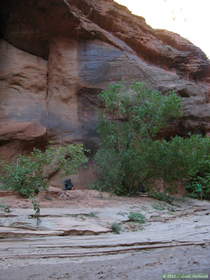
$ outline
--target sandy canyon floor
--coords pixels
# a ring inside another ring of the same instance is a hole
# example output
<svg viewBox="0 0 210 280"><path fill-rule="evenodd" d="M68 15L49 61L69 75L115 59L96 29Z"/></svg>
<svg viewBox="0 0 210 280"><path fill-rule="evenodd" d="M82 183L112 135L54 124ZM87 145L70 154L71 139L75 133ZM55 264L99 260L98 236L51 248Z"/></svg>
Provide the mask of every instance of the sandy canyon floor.
<svg viewBox="0 0 210 280"><path fill-rule="evenodd" d="M158 201L148 197L117 197L91 190L76 190L66 193L52 188L51 190L40 195L41 213L40 220L32 219L33 212L30 200L23 199L11 193L1 192L0 197L0 204L8 204L11 208L11 212L7 213L0 207L0 280L74 280L117 279L121 280L128 279L141 279L150 280L163 279L163 275L173 273L193 274L206 273L210 276L210 202L190 199L176 199L171 205L163 201ZM140 213L146 220L143 224L130 219L132 213ZM112 231L115 223L120 224L121 231L118 235Z"/></svg>

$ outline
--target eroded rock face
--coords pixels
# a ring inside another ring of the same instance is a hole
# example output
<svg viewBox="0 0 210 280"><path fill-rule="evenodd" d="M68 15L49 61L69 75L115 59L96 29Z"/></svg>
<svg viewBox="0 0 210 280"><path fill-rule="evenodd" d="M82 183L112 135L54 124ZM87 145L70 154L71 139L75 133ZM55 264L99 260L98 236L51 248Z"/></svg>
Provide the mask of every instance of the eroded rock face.
<svg viewBox="0 0 210 280"><path fill-rule="evenodd" d="M13 121L7 122L9 121L5 122L0 122L0 140L7 141L12 139L13 140L23 140L28 141L45 136L46 134L46 128L34 122L17 122Z"/></svg>
<svg viewBox="0 0 210 280"><path fill-rule="evenodd" d="M47 131L47 137L58 143L85 142L88 147L95 149L97 141L96 129L98 118L98 109L101 105L97 97L98 93L110 83L121 81L131 83L135 81L142 81L152 88L167 92L174 89L182 96L185 107L185 115L177 130L187 131L191 130L209 133L210 129L210 62L202 51L188 41L176 34L163 30L155 30L146 24L143 18L132 15L127 9L111 0L21 0L9 0L0 2L1 29L2 39L0 45L0 121L8 124L12 121L19 122L18 126L25 122L34 122ZM12 137L7 139L7 144L18 140L11 130ZM1 142L0 151L5 149L5 143ZM24 140L36 142L36 137Z"/></svg>
<svg viewBox="0 0 210 280"><path fill-rule="evenodd" d="M35 120L33 119L40 120L41 111L46 111L45 106L46 108L47 76L47 62L41 58L35 56L18 49L1 39L0 44L0 52L1 56L0 65L0 119L14 119L22 121Z"/></svg>
<svg viewBox="0 0 210 280"><path fill-rule="evenodd" d="M45 142L47 131L45 126L41 124L42 120L46 114L46 110L47 74L47 62L43 59L30 54L16 48L10 44L3 40L0 40L0 51L1 55L0 74L0 157L6 159L11 159L18 154L27 151L31 151L34 145L42 145L41 142Z"/></svg>

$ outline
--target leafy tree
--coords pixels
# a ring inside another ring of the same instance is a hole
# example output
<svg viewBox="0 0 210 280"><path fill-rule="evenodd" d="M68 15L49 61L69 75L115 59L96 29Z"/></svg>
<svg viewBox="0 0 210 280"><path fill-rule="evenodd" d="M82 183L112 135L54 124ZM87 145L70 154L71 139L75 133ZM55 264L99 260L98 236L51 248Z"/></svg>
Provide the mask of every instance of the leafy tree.
<svg viewBox="0 0 210 280"><path fill-rule="evenodd" d="M51 147L47 148L45 152L41 152L40 150L36 149L29 155L20 155L13 163L8 163L1 161L0 165L3 175L0 176L0 181L3 182L3 188L16 191L22 195L26 197L34 197L39 191L48 188L48 183L47 176L44 171L45 167L49 165L53 168L51 163L56 162L56 168L62 171L64 175L71 175L77 172L78 168L83 164L87 162L87 159L84 153L83 145L78 144L76 145L69 145L61 147Z"/></svg>
<svg viewBox="0 0 210 280"><path fill-rule="evenodd" d="M112 85L109 89L104 91L100 95L105 107L98 130L101 138L101 142L100 147L95 157L96 163L99 169L100 179L96 186L103 190L113 191L117 194L123 194L134 193L138 191L141 185L148 185L156 179L163 179L168 182L173 182L180 180L187 182L198 175L202 168L206 167L209 162L210 143L209 138L204 138L198 135L195 135L184 138L177 136L169 141L163 140L157 140L158 133L169 125L169 124L182 116L182 107L181 98L173 92L164 96L158 91L149 89L143 83L136 83L129 88L119 85ZM206 168L208 173L210 168Z"/></svg>

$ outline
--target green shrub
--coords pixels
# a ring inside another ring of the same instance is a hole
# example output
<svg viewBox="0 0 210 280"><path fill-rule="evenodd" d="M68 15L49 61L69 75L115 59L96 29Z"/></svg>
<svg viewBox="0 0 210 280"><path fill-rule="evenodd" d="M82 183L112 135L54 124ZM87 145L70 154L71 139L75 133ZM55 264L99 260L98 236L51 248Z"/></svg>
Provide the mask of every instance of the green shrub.
<svg viewBox="0 0 210 280"><path fill-rule="evenodd" d="M47 179L43 171L45 166L52 164L52 162L56 162L56 167L62 171L64 175L72 175L77 171L81 164L87 162L87 159L85 155L83 146L78 144L79 145L69 145L62 147L50 147L44 152L39 151L41 150L36 149L29 155L20 155L17 160L11 163L8 163L1 161L0 165L1 169L3 175L0 176L0 180L3 184L2 188L17 191L22 195L26 197L32 197L36 195L39 191L47 188L48 184Z"/></svg>
<svg viewBox="0 0 210 280"><path fill-rule="evenodd" d="M120 234L121 230L122 232L122 228L121 224L117 223L113 223L111 226L112 232L117 233L115 234Z"/></svg>
<svg viewBox="0 0 210 280"><path fill-rule="evenodd" d="M151 197L158 200L166 202L170 204L172 204L175 199L171 196L163 192L153 192L155 191L149 193L150 197Z"/></svg>
<svg viewBox="0 0 210 280"><path fill-rule="evenodd" d="M182 111L181 98L177 96L174 92L163 96L159 91L148 89L143 83L136 83L128 89L121 85L114 85L100 94L105 107L98 130L101 139L101 143L98 151L95 156L95 160L99 171L100 179L95 185L102 191L111 191L119 195L123 195L135 193L139 191L141 185L150 186L157 179L162 179L167 182L172 183L180 181L186 184L192 181L204 171L209 174L210 170L210 142L209 138L196 135L189 136L185 138L177 136L168 141L164 140L158 140L158 133L182 116Z"/></svg>
<svg viewBox="0 0 210 280"><path fill-rule="evenodd" d="M91 212L86 215L87 216L93 218L97 218L98 217L97 212Z"/></svg>
<svg viewBox="0 0 210 280"><path fill-rule="evenodd" d="M34 150L30 156L26 156L22 155L18 157L16 161L11 163L1 162L1 169L3 172L4 176L1 176L0 179L3 183L2 188L16 191L25 197L29 197L33 194L37 194L41 189L46 189L47 183L42 176L42 169L45 164L47 164L46 158L44 156L39 150Z"/></svg>
<svg viewBox="0 0 210 280"><path fill-rule="evenodd" d="M129 221L140 223L142 224L145 223L145 216L143 214L136 212L130 212L128 216Z"/></svg>
<svg viewBox="0 0 210 280"><path fill-rule="evenodd" d="M163 205L159 203L155 203L151 206L156 210L162 211L166 209L167 208Z"/></svg>

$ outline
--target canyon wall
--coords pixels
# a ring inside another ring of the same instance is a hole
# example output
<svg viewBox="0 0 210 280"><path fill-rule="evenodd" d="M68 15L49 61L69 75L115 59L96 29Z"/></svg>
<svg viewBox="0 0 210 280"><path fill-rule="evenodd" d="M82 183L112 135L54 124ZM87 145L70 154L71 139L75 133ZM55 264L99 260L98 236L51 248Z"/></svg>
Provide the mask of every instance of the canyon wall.
<svg viewBox="0 0 210 280"><path fill-rule="evenodd" d="M184 107L184 117L174 130L180 134L190 131L206 134L210 133L210 63L205 54L197 47L177 34L164 30L155 30L148 26L143 18L131 14L128 9L110 0L8 0L0 2L0 141L0 157L11 159L19 153L30 151L34 147L44 147L50 139L53 143L85 143L88 148L96 149L98 141L96 130L99 109L101 104L97 96L108 84L120 81L130 83L137 81L142 81L152 88L167 92L174 89L183 99Z"/></svg>

